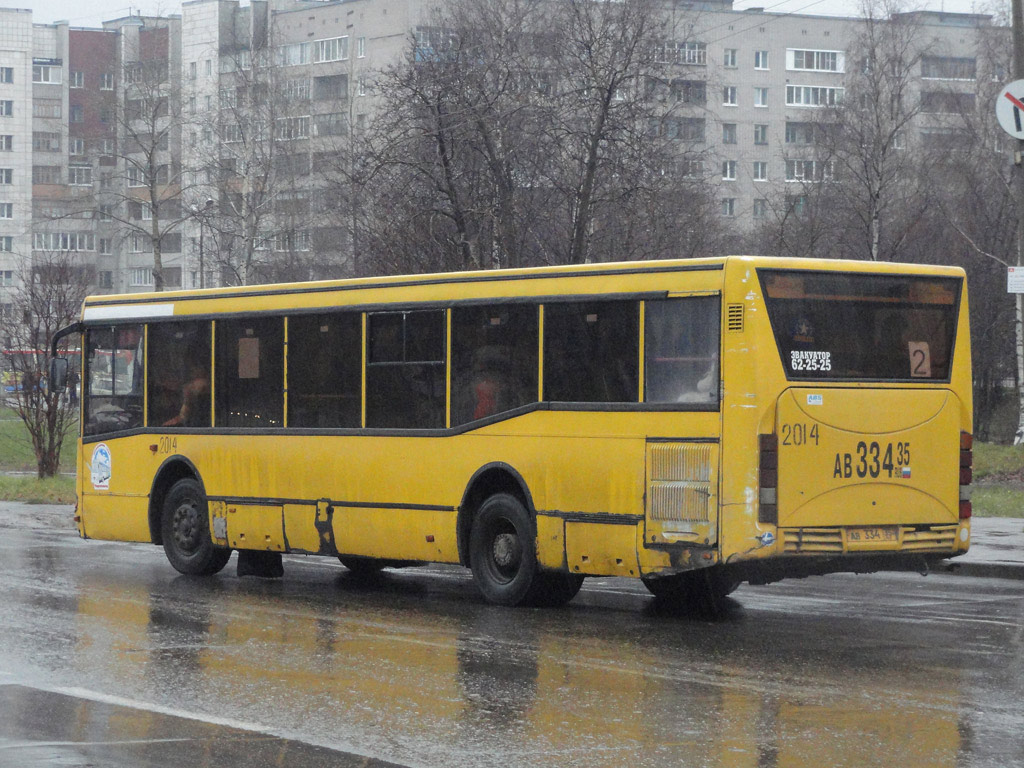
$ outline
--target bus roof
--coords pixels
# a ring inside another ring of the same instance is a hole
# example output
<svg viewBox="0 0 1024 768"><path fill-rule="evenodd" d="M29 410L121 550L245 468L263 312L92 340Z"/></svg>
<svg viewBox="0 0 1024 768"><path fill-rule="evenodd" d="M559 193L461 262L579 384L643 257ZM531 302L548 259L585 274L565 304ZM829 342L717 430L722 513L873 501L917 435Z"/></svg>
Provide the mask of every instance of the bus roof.
<svg viewBox="0 0 1024 768"><path fill-rule="evenodd" d="M510 287L516 283L542 283L546 280L584 279L623 277L622 291L580 287L579 293L630 292L627 278L669 273L723 271L728 265L835 271L872 272L894 274L940 274L964 276L961 268L903 263L736 255L710 258L620 262L386 276L142 293L94 295L84 299L84 321L138 318L156 318L175 315L231 312L224 302L239 301L238 311L254 311L287 308L296 304L313 307L331 304L327 297L332 294L335 302L342 294L375 294L370 303L437 301L498 295L522 297L544 295L544 290L517 291ZM444 292L446 286L463 286L458 297ZM417 295L417 288L432 288L428 295ZM346 298L341 304L361 303L362 299ZM472 289L474 285L492 287L484 290ZM498 284L504 286L496 292L493 287Z"/></svg>

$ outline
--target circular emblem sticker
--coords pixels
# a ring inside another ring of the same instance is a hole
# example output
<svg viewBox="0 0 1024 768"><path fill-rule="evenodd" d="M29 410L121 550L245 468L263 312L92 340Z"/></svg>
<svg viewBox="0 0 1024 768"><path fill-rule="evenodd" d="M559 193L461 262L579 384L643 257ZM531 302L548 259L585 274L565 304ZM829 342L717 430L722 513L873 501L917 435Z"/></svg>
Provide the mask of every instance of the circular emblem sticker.
<svg viewBox="0 0 1024 768"><path fill-rule="evenodd" d="M99 443L93 450L91 462L91 481L95 490L108 490L112 471L112 464L111 455L108 446L104 443Z"/></svg>

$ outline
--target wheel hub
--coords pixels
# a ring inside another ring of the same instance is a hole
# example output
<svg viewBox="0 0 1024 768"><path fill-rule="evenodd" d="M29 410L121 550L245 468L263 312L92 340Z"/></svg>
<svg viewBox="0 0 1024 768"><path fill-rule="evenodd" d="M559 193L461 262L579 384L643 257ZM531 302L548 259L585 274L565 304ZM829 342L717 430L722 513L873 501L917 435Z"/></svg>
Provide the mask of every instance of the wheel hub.
<svg viewBox="0 0 1024 768"><path fill-rule="evenodd" d="M495 564L503 570L514 569L519 563L521 556L521 549L518 537L512 533L501 533L495 537L493 545L493 556Z"/></svg>
<svg viewBox="0 0 1024 768"><path fill-rule="evenodd" d="M182 550L189 551L195 549L197 541L198 525L198 512L195 506L188 504L183 504L176 509L174 515L174 534L176 542Z"/></svg>

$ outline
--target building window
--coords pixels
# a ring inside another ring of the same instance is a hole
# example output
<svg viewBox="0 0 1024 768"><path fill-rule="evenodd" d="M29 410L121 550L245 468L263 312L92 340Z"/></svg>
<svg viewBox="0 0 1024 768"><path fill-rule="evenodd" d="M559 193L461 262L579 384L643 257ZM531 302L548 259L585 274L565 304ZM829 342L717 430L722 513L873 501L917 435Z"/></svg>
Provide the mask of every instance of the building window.
<svg viewBox="0 0 1024 768"><path fill-rule="evenodd" d="M0 83L9 84L14 82L14 67L0 67Z"/></svg>
<svg viewBox="0 0 1024 768"><path fill-rule="evenodd" d="M922 78L929 79L960 80L976 80L976 58L941 57L935 56L923 56L921 64Z"/></svg>
<svg viewBox="0 0 1024 768"><path fill-rule="evenodd" d="M207 77L211 77L213 72L212 65L212 60L208 58L205 62L205 73Z"/></svg>
<svg viewBox="0 0 1024 768"><path fill-rule="evenodd" d="M785 143L809 146L815 144L815 124L808 122L787 122L785 126Z"/></svg>
<svg viewBox="0 0 1024 768"><path fill-rule="evenodd" d="M142 203L144 204L140 204L140 219L144 221L151 221L153 217L152 207L148 204Z"/></svg>
<svg viewBox="0 0 1024 768"><path fill-rule="evenodd" d="M706 44L701 42L664 41L655 47L655 58L658 63L671 64L706 65Z"/></svg>
<svg viewBox="0 0 1024 768"><path fill-rule="evenodd" d="M109 270L101 270L98 274L98 283L100 288L109 289L113 287L113 272Z"/></svg>
<svg viewBox="0 0 1024 768"><path fill-rule="evenodd" d="M145 174L141 168L134 166L129 166L128 171L128 187L141 187L146 186Z"/></svg>
<svg viewBox="0 0 1024 768"><path fill-rule="evenodd" d="M949 91L927 91L921 93L921 111L925 113L958 114L967 114L975 110L975 93L957 93Z"/></svg>
<svg viewBox="0 0 1024 768"><path fill-rule="evenodd" d="M44 65L33 65L33 83L56 84L61 84L61 68L58 66Z"/></svg>
<svg viewBox="0 0 1024 768"><path fill-rule="evenodd" d="M720 202L720 212L723 217L735 217L735 198L723 198Z"/></svg>
<svg viewBox="0 0 1024 768"><path fill-rule="evenodd" d="M58 100L33 100L33 116L39 118L49 118L58 119L62 117L62 103Z"/></svg>
<svg viewBox="0 0 1024 768"><path fill-rule="evenodd" d="M154 286L154 281L153 272L152 268L144 267L139 268L134 268L130 270L129 279L131 287L139 287Z"/></svg>
<svg viewBox="0 0 1024 768"><path fill-rule="evenodd" d="M304 139L309 137L310 116L296 117L280 118L276 120L276 138L284 140Z"/></svg>
<svg viewBox="0 0 1024 768"><path fill-rule="evenodd" d="M13 108L13 100L0 100L0 117L12 117L14 113Z"/></svg>
<svg viewBox="0 0 1024 768"><path fill-rule="evenodd" d="M766 217L768 209L768 203L767 199L761 198L755 198L753 201L753 219L762 219Z"/></svg>
<svg viewBox="0 0 1024 768"><path fill-rule="evenodd" d="M100 78L100 90L114 90L114 77L112 73L101 73Z"/></svg>
<svg viewBox="0 0 1024 768"><path fill-rule="evenodd" d="M788 49L786 54L787 58L786 70L813 71L843 73L845 69L845 53L838 51L806 50Z"/></svg>
<svg viewBox="0 0 1024 768"><path fill-rule="evenodd" d="M69 121L72 123L80 123L84 122L84 106L80 105L70 105L69 110Z"/></svg>
<svg viewBox="0 0 1024 768"><path fill-rule="evenodd" d="M99 221L109 221L113 220L113 205L108 203L100 204L98 211Z"/></svg>
<svg viewBox="0 0 1024 768"><path fill-rule="evenodd" d="M99 238L98 242L100 255L112 255L111 239L107 238Z"/></svg>
<svg viewBox="0 0 1024 768"><path fill-rule="evenodd" d="M650 120L648 129L650 135L674 141L684 141L703 142L705 138L705 120L701 118L691 118L667 116ZM356 129L360 130L359 118L366 116L357 115L357 122Z"/></svg>
<svg viewBox="0 0 1024 768"><path fill-rule="evenodd" d="M279 46L277 49L277 63L281 66L290 66L310 63L310 42L304 42Z"/></svg>
<svg viewBox="0 0 1024 768"><path fill-rule="evenodd" d="M722 162L722 179L730 181L736 180L737 161L733 160L727 160Z"/></svg>
<svg viewBox="0 0 1024 768"><path fill-rule="evenodd" d="M366 55L366 37L359 37L356 44L357 56L359 58L364 58Z"/></svg>
<svg viewBox="0 0 1024 768"><path fill-rule="evenodd" d="M737 61L737 49L731 48L725 48L723 56L723 66L726 68L735 68L738 66Z"/></svg>
<svg viewBox="0 0 1024 768"><path fill-rule="evenodd" d="M769 89L766 87L754 87L754 106L763 108L768 107L768 93Z"/></svg>
<svg viewBox="0 0 1024 768"><path fill-rule="evenodd" d="M12 287L14 284L14 270L2 270L0 273L0 286L5 287Z"/></svg>
<svg viewBox="0 0 1024 768"><path fill-rule="evenodd" d="M189 80L197 80L197 62L193 61L189 63Z"/></svg>
<svg viewBox="0 0 1024 768"><path fill-rule="evenodd" d="M13 151L13 135L8 135L0 135L0 151Z"/></svg>
<svg viewBox="0 0 1024 768"><path fill-rule="evenodd" d="M786 106L813 107L834 106L842 102L843 88L787 85L786 90Z"/></svg>
<svg viewBox="0 0 1024 768"><path fill-rule="evenodd" d="M70 88L84 88L84 72L78 71L71 71L69 75L69 84Z"/></svg>
<svg viewBox="0 0 1024 768"><path fill-rule="evenodd" d="M60 152L61 148L61 134L57 132L33 132L33 152Z"/></svg>
<svg viewBox="0 0 1024 768"><path fill-rule="evenodd" d="M79 156L86 154L86 141L82 138L73 137L69 139L69 154Z"/></svg>
<svg viewBox="0 0 1024 768"><path fill-rule="evenodd" d="M832 170L832 163L828 161L800 160L786 160L786 166L785 181L790 182L816 181L829 180L833 177Z"/></svg>
<svg viewBox="0 0 1024 768"><path fill-rule="evenodd" d="M755 145L768 145L768 130L769 126L766 124L755 124L753 133Z"/></svg>
<svg viewBox="0 0 1024 768"><path fill-rule="evenodd" d="M79 186L92 186L92 166L69 166L69 184Z"/></svg>
<svg viewBox="0 0 1024 768"><path fill-rule="evenodd" d="M737 86L723 86L723 105L728 106L735 106L738 104L737 99Z"/></svg>
<svg viewBox="0 0 1024 768"><path fill-rule="evenodd" d="M765 161L753 161L753 180L758 181L767 181L767 173L768 163Z"/></svg>
<svg viewBox="0 0 1024 768"><path fill-rule="evenodd" d="M14 248L13 240L13 236L0 236L0 252L13 252Z"/></svg>
<svg viewBox="0 0 1024 768"><path fill-rule="evenodd" d="M722 123L723 135L723 144L737 144L737 125L734 123Z"/></svg>
<svg viewBox="0 0 1024 768"><path fill-rule="evenodd" d="M13 219L13 203L5 202L0 204L0 219Z"/></svg>
<svg viewBox="0 0 1024 768"><path fill-rule="evenodd" d="M100 148L101 154L109 156L114 154L116 147L114 138L104 138L100 140Z"/></svg>
<svg viewBox="0 0 1024 768"><path fill-rule="evenodd" d="M758 70L769 70L769 51L760 50L754 52L754 68Z"/></svg>
<svg viewBox="0 0 1024 768"><path fill-rule="evenodd" d="M0 184L7 185L13 184L13 169L9 168L0 168Z"/></svg>
<svg viewBox="0 0 1024 768"><path fill-rule="evenodd" d="M33 249L45 251L69 251L73 252L88 251L95 251L95 238L92 233L58 232L38 232L33 234Z"/></svg>
<svg viewBox="0 0 1024 768"><path fill-rule="evenodd" d="M326 62L348 60L348 36L343 36L334 38L315 41L315 62Z"/></svg>

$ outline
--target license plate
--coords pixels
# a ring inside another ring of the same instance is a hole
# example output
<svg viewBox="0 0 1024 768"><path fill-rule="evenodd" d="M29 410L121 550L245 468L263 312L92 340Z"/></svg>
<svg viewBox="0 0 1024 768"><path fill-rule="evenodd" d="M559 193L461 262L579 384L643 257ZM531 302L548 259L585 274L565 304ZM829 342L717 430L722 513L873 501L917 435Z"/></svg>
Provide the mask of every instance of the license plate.
<svg viewBox="0 0 1024 768"><path fill-rule="evenodd" d="M890 546L898 544L899 538L897 526L878 526L876 527L863 527L847 529L847 543L849 548L872 548Z"/></svg>

